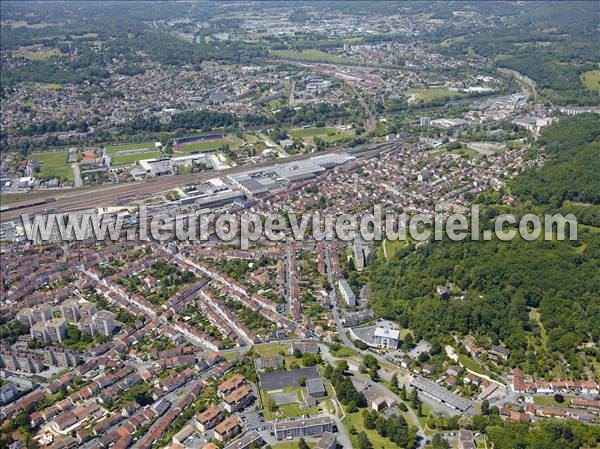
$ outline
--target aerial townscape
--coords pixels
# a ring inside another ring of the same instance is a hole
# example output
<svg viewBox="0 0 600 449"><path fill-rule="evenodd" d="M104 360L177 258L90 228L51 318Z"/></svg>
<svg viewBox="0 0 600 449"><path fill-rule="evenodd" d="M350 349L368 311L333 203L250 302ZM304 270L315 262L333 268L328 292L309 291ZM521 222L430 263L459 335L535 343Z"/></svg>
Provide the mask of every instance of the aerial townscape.
<svg viewBox="0 0 600 449"><path fill-rule="evenodd" d="M600 449L600 2L590 1L448 1L155 1L1 1L0 258L0 449ZM297 239L295 216L349 217L359 221L375 211L409 217L432 215L448 224L433 233L433 222L421 222L405 237L313 238L322 225L311 220ZM219 238L234 225L209 222L204 239L185 239L160 233L179 220L219 215L246 224L250 213L268 221L273 213L285 216L278 239L258 233L249 241ZM531 215L562 218L534 237L522 219ZM459 215L478 222L461 240L451 238L450 221ZM30 230L33 218L59 217L45 237ZM97 219L76 238L64 238L73 220ZM522 232L510 241L497 234L506 229ZM574 238L560 238L559 228L567 226ZM497 225L505 214L517 220ZM431 230L428 239L413 236Z"/></svg>

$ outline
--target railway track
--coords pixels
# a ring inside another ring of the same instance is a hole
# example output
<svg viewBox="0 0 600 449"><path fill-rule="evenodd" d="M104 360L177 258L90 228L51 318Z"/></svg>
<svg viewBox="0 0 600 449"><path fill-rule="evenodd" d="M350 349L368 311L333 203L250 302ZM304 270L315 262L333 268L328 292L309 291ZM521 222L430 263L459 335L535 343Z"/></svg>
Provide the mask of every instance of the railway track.
<svg viewBox="0 0 600 449"><path fill-rule="evenodd" d="M2 212L0 221L5 222L13 220L24 214L36 214L68 212L98 207L116 206L121 202L149 195L161 193L180 186L197 182L202 182L212 178L226 176L230 174L258 168L267 168L279 164L302 160L319 155L332 154L346 151L346 149L338 148L314 154L306 154L294 156L281 160L272 161L252 166L241 166L223 170L183 175L166 176L150 181L141 181L101 187L86 190L55 195L56 201L45 204L38 204ZM387 148L392 144L382 144L357 156L361 158L374 156Z"/></svg>

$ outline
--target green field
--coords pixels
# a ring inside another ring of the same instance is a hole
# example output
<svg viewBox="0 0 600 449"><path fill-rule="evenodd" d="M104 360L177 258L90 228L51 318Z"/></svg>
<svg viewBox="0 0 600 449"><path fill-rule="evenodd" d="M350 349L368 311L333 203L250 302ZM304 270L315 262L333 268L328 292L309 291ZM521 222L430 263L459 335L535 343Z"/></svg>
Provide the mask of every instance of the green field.
<svg viewBox="0 0 600 449"><path fill-rule="evenodd" d="M51 90L58 90L62 88L62 86L61 84L53 83L40 83L36 84L42 89Z"/></svg>
<svg viewBox="0 0 600 449"><path fill-rule="evenodd" d="M287 354L287 349L288 351L289 346L277 343L268 343L266 344L256 345L253 347L253 351L261 356L269 356L278 355L283 352L283 353Z"/></svg>
<svg viewBox="0 0 600 449"><path fill-rule="evenodd" d="M58 48L44 48L40 49L36 48L22 48L16 53L20 56L26 59L33 61L43 61L49 59L50 57L62 55Z"/></svg>
<svg viewBox="0 0 600 449"><path fill-rule="evenodd" d="M136 153L138 154L117 155L113 157L111 164L112 166L131 164L135 163L140 160L147 159L160 158L162 155L162 153L158 151L148 151L150 152Z"/></svg>
<svg viewBox="0 0 600 449"><path fill-rule="evenodd" d="M387 239L383 240L382 247L383 254L386 260L392 259L396 252L402 249L410 243L409 236L407 236L407 240L389 240Z"/></svg>
<svg viewBox="0 0 600 449"><path fill-rule="evenodd" d="M298 442L294 441L290 441L292 442L287 442L279 443L272 445L272 449L298 449ZM307 442L308 447L312 449L316 446L316 442L311 442L307 441L306 444Z"/></svg>
<svg viewBox="0 0 600 449"><path fill-rule="evenodd" d="M571 399L568 397L564 397L564 402L560 403L555 400L553 395L545 396L539 395L541 396L533 396L533 400L536 405L544 406L561 407L569 407Z"/></svg>
<svg viewBox="0 0 600 449"><path fill-rule="evenodd" d="M219 150L223 148L225 144L225 140L213 140L209 141L199 142L193 143L183 144L179 146L181 152L188 154L196 152L203 152L214 151Z"/></svg>
<svg viewBox="0 0 600 449"><path fill-rule="evenodd" d="M288 134L295 138L305 138L336 133L336 129L329 127L317 127L313 128L305 128L291 129L287 129Z"/></svg>
<svg viewBox="0 0 600 449"><path fill-rule="evenodd" d="M336 62L345 62L346 60L341 57L317 50L303 50L299 52L291 50L271 50L270 54L281 58L297 60L313 61Z"/></svg>
<svg viewBox="0 0 600 449"><path fill-rule="evenodd" d="M289 403L277 406L277 411L272 411L266 408L263 411L265 420L270 421L277 419L292 419L300 417L304 415L311 416L315 415L319 413L319 407L301 408L299 403ZM282 391L287 392L295 391L299 400L301 397L300 388L286 388ZM270 396L269 393L261 389L260 394L263 405L266 401L266 399Z"/></svg>
<svg viewBox="0 0 600 449"><path fill-rule="evenodd" d="M30 160L37 160L41 161L39 177L43 179L48 179L56 177L65 179L72 181L73 179L73 175L71 167L67 162L68 156L68 150L59 150L57 151L49 151L32 153L29 157Z"/></svg>
<svg viewBox="0 0 600 449"><path fill-rule="evenodd" d="M588 90L593 91L600 93L600 70L594 70L592 71L588 71L581 74L580 77L584 85Z"/></svg>
<svg viewBox="0 0 600 449"><path fill-rule="evenodd" d="M154 150L155 148L154 142L141 142L143 143L129 144L123 145L107 146L106 149L109 154L118 153L116 152L124 151L135 150L139 149Z"/></svg>
<svg viewBox="0 0 600 449"><path fill-rule="evenodd" d="M447 98L458 96L461 96L461 94L457 92L450 92L448 88L444 87L437 87L433 88L418 88L408 89L407 94L412 97L413 97L415 102L422 103L427 103L438 99Z"/></svg>
<svg viewBox="0 0 600 449"><path fill-rule="evenodd" d="M458 354L458 362L465 368L481 374L486 375L493 378L494 374L490 371L486 369L477 362L469 357L463 354Z"/></svg>
<svg viewBox="0 0 600 449"><path fill-rule="evenodd" d="M388 439L379 435L376 429L366 429L364 426L363 418L361 413L362 409L354 413L346 413L346 417L342 421L348 432L353 427L357 433L365 431L369 440L372 444L373 448L381 448L398 447ZM356 435L351 435L353 447L358 447L358 443Z"/></svg>

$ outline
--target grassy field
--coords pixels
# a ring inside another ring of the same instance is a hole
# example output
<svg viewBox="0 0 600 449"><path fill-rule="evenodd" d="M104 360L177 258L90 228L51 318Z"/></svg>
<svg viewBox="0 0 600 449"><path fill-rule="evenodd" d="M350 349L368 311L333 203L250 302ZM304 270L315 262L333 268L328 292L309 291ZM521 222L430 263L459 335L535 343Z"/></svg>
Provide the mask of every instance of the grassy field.
<svg viewBox="0 0 600 449"><path fill-rule="evenodd" d="M154 142L141 142L143 143L129 144L123 145L107 146L106 149L109 154L117 153L123 151L135 150L139 149L154 150L155 148Z"/></svg>
<svg viewBox="0 0 600 449"><path fill-rule="evenodd" d="M62 84L52 83L38 83L38 85L41 89L50 90L58 90L62 88Z"/></svg>
<svg viewBox="0 0 600 449"><path fill-rule="evenodd" d="M354 413L346 413L346 417L342 421L350 433L350 429L354 428L357 434L364 431L366 434L373 447L378 449L382 448L397 447L389 440L379 435L375 429L367 429L364 427L363 418L361 414L362 409ZM356 435L351 435L352 443L353 447L359 447Z"/></svg>
<svg viewBox="0 0 600 449"><path fill-rule="evenodd" d="M272 449L298 449L298 442L294 441L290 441L292 442L287 442L279 443L272 445ZM307 443L308 447L312 449L316 446L316 442L311 442L307 441Z"/></svg>
<svg viewBox="0 0 600 449"><path fill-rule="evenodd" d="M543 348L546 349L547 347L548 338L547 333L545 328L541 322L540 317L540 312L536 309L531 309L529 312L529 319L540 327L540 337Z"/></svg>
<svg viewBox="0 0 600 449"><path fill-rule="evenodd" d="M336 62L342 62L346 61L344 58L324 52L317 50L305 50L298 52L291 50L271 50L270 54L281 58L297 60L313 61Z"/></svg>
<svg viewBox="0 0 600 449"><path fill-rule="evenodd" d="M382 244L383 254L386 260L388 260L394 256L397 252L409 244L409 240L389 240L385 239Z"/></svg>
<svg viewBox="0 0 600 449"><path fill-rule="evenodd" d="M56 177L61 178L65 178L71 182L73 179L73 175L71 167L67 162L68 156L68 150L60 150L56 151L49 151L32 153L29 157L30 160L40 160L41 164L39 176L41 178L47 179Z"/></svg>
<svg viewBox="0 0 600 449"><path fill-rule="evenodd" d="M581 74L580 77L584 85L588 90L598 92L600 93L600 70L594 70L592 71L588 71Z"/></svg>
<svg viewBox="0 0 600 449"><path fill-rule="evenodd" d="M147 159L160 158L162 155L162 153L158 151L149 151L147 152L139 153L135 154L119 155L113 156L111 164L115 166L120 165L133 164L140 160Z"/></svg>
<svg viewBox="0 0 600 449"><path fill-rule="evenodd" d="M287 404L278 405L276 411L272 411L266 408L263 411L265 420L269 421L277 419L292 419L300 417L304 415L309 416L315 415L319 413L318 407L305 408L301 408L299 403L291 403ZM269 397L269 393L261 389L260 394L263 405L266 401L267 397ZM283 390L283 392L296 391L298 399L300 397L299 389L288 388Z"/></svg>
<svg viewBox="0 0 600 449"><path fill-rule="evenodd" d="M564 402L560 403L555 400L553 396L533 396L534 404L543 406L562 407L569 407L571 400L569 397L564 397Z"/></svg>
<svg viewBox="0 0 600 449"><path fill-rule="evenodd" d="M352 357L358 353L353 349L342 346L340 346L340 348L336 350L331 350L332 355L339 358L348 358Z"/></svg>
<svg viewBox="0 0 600 449"><path fill-rule="evenodd" d="M184 144L180 145L180 149L183 153L188 154L195 152L213 151L221 149L224 147L225 143L223 140L213 140L209 141L199 142L194 143Z"/></svg>
<svg viewBox="0 0 600 449"><path fill-rule="evenodd" d="M288 346L282 344L276 343L266 343L268 344L255 345L253 348L254 352L262 356L269 356L278 355L282 352L287 354Z"/></svg>
<svg viewBox="0 0 600 449"><path fill-rule="evenodd" d="M469 357L463 354L458 354L458 362L464 367L475 372L492 377L493 373L482 366L477 362Z"/></svg>
<svg viewBox="0 0 600 449"><path fill-rule="evenodd" d="M62 55L58 48L39 48L25 47L20 49L17 53L20 56L26 59L33 61L43 61L49 59L50 57Z"/></svg>
<svg viewBox="0 0 600 449"><path fill-rule="evenodd" d="M436 87L432 88L408 89L407 93L410 97L414 98L414 102L423 103L427 103L438 99L459 96L460 94L456 92L450 92L448 88L444 87Z"/></svg>
<svg viewBox="0 0 600 449"><path fill-rule="evenodd" d="M287 129L288 134L295 138L305 138L324 135L332 134L336 132L335 128L327 127L317 127L313 128L305 128L291 129Z"/></svg>

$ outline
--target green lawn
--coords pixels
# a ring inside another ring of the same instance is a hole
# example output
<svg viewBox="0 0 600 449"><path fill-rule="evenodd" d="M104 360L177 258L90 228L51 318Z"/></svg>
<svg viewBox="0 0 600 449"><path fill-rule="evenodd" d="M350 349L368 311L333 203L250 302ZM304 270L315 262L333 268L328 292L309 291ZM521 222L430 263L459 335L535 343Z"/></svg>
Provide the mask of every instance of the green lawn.
<svg viewBox="0 0 600 449"><path fill-rule="evenodd" d="M398 447L388 439L381 436L378 433L375 429L366 429L364 426L362 414L361 415L362 409L359 409L359 411L354 413L346 413L346 417L341 421L350 433L351 426L355 429L357 433L364 431L372 445L376 449ZM356 435L351 434L351 438L353 447L359 447Z"/></svg>
<svg viewBox="0 0 600 449"><path fill-rule="evenodd" d="M263 411L265 420L270 421L276 419L292 419L300 417L304 415L311 416L315 415L319 413L318 407L305 408L301 408L299 403L291 403L287 404L278 405L276 411L272 411L266 408ZM266 399L270 394L264 390L260 390L260 394L263 405ZM300 398L299 386L298 388L287 388L283 390L285 392L296 391L297 397Z"/></svg>
<svg viewBox="0 0 600 449"><path fill-rule="evenodd" d="M223 148L225 144L225 140L212 140L210 141L199 142L184 144L180 145L180 151L186 154L189 154L195 152L213 151L218 150Z"/></svg>
<svg viewBox="0 0 600 449"><path fill-rule="evenodd" d="M344 58L324 52L317 50L305 50L298 52L291 50L271 50L270 54L281 58L297 60L314 61L337 62L343 62L347 60Z"/></svg>
<svg viewBox="0 0 600 449"><path fill-rule="evenodd" d="M40 160L41 162L39 177L44 179L48 179L56 177L60 178L64 178L70 181L73 181L73 175L71 167L67 162L68 158L68 150L59 150L57 151L51 151L37 152L30 154L29 159L32 160Z"/></svg>
<svg viewBox="0 0 600 449"><path fill-rule="evenodd" d="M158 151L147 151L149 152L138 153L134 154L120 155L113 156L112 162L111 163L113 166L131 164L135 163L140 160L147 159L160 158L162 155L162 153Z"/></svg>
<svg viewBox="0 0 600 449"><path fill-rule="evenodd" d="M466 355L462 354L458 354L458 362L465 368L481 374L489 376L493 378L494 374L490 371L486 369L477 362Z"/></svg>
<svg viewBox="0 0 600 449"><path fill-rule="evenodd" d="M52 57L61 55L60 49L56 48L44 48L40 49L34 48L23 48L18 51L17 54L22 57L29 60L34 61L44 61Z"/></svg>
<svg viewBox="0 0 600 449"><path fill-rule="evenodd" d="M290 441L292 442L287 442L279 443L272 445L272 449L298 449L298 442L294 441ZM308 442L307 440L307 443L308 447L312 449L316 446L316 442Z"/></svg>
<svg viewBox="0 0 600 449"><path fill-rule="evenodd" d="M340 346L340 348L336 350L331 350L332 355L339 358L349 358L357 354L357 352L350 348L348 348L344 346Z"/></svg>
<svg viewBox="0 0 600 449"><path fill-rule="evenodd" d="M588 71L581 74L580 77L584 85L588 90L593 91L600 93L600 70L594 70L592 71Z"/></svg>
<svg viewBox="0 0 600 449"><path fill-rule="evenodd" d="M314 128L305 128L291 129L287 129L287 131L292 137L303 138L332 134L336 132L335 128L327 127L316 127Z"/></svg>
<svg viewBox="0 0 600 449"><path fill-rule="evenodd" d="M539 326L540 330L540 337L543 348L545 349L547 348L548 338L547 333L540 319L540 312L536 309L531 309L529 312L529 316L530 320Z"/></svg>
<svg viewBox="0 0 600 449"><path fill-rule="evenodd" d="M144 142L140 143L122 145L108 146L106 148L109 154L117 153L123 151L128 151L133 150L144 149L149 151L155 149L154 142Z"/></svg>
<svg viewBox="0 0 600 449"><path fill-rule="evenodd" d="M534 404L543 406L562 407L569 407L571 400L569 397L564 397L564 401L562 403L558 403L554 398L553 395L548 396L544 396L540 395L541 396L533 396Z"/></svg>
<svg viewBox="0 0 600 449"><path fill-rule="evenodd" d="M394 254L409 244L408 236L407 234L407 240L386 240L388 239L383 240L382 246L384 257L388 260L393 258ZM407 233L408 235L408 230Z"/></svg>
<svg viewBox="0 0 600 449"><path fill-rule="evenodd" d="M460 96L461 94L457 92L450 92L448 88L444 87L436 87L434 88L418 88L408 89L407 93L409 96L413 96L418 103L426 103L442 98L447 98L456 96Z"/></svg>
<svg viewBox="0 0 600 449"><path fill-rule="evenodd" d="M256 136L252 134L244 134L243 137L245 141L253 143L256 142L258 142L260 139Z"/></svg>
<svg viewBox="0 0 600 449"><path fill-rule="evenodd" d="M286 354L289 347L285 345L277 343L266 343L268 344L255 345L253 348L254 352L263 356L269 356L278 355L282 352Z"/></svg>

